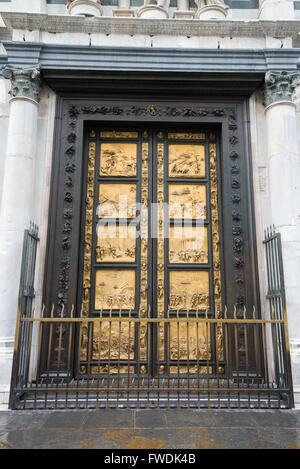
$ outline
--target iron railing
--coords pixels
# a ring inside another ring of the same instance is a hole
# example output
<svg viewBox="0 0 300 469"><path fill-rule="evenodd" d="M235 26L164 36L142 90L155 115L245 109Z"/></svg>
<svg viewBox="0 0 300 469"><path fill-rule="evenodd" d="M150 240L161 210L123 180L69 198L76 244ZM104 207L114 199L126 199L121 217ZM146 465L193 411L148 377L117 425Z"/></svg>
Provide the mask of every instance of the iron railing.
<svg viewBox="0 0 300 469"><path fill-rule="evenodd" d="M265 240L269 286L268 295L270 310L267 315L256 310L248 311L244 308L242 317L235 309L230 312L225 308L221 317L214 320L204 311L167 311L164 318L138 317L132 312L118 311L100 312L99 317L87 318L75 313L74 308L69 312L42 309L39 315L32 307L33 284L37 237L37 229L32 227L25 235L18 317L17 321L10 403L11 409L33 409L82 408L91 409L131 407L136 408L279 408L284 409L293 407L293 395L280 237L273 230L267 230ZM244 339L242 348L239 343L239 334L242 330Z"/></svg>
<svg viewBox="0 0 300 469"><path fill-rule="evenodd" d="M290 389L293 389L292 375L291 368L289 348L288 327L287 319L286 296L285 291L284 274L282 250L281 234L276 231L274 225L266 229L264 235L264 240L266 259L268 286L267 298L269 306L269 315L276 319L283 319L286 325L284 331L277 327L274 332L276 336L276 342L279 349L279 360L278 369L279 375L277 379L284 373L288 375ZM283 344L285 341L287 348L287 358L288 360L286 364L281 362L282 351ZM292 401L290 405L294 406L293 395L292 393L291 397ZM282 336L284 332L285 337Z"/></svg>
<svg viewBox="0 0 300 469"><path fill-rule="evenodd" d="M202 315L183 315L179 312L164 319L125 317L120 313L98 318L54 317L53 309L51 317L31 318L20 317L19 321L20 335L29 328L29 342L26 367L27 373L26 380L20 381L13 391L15 397L12 401L14 409L31 409L84 408L88 409L129 407L142 408L164 407L213 408L290 408L292 401L292 392L287 374L280 368L282 363L287 370L288 360L285 338L285 321L281 319L258 319L254 310L252 319L247 318L244 310L244 319L228 318L225 310L223 319L212 319ZM169 352L165 358L159 348L156 356L154 373L151 365L151 343L161 341L162 335L167 342ZM244 327L246 364L239 366L238 327ZM210 351L211 337L222 335L222 348L214 359ZM34 332L38 337L36 351L32 346L31 338ZM54 335L58 335L58 346L53 350ZM278 348L278 329L281 333L282 343ZM53 366L53 351L56 359ZM63 340L67 347L62 348ZM206 349L202 349L205 341ZM250 354L255 360L250 360Z"/></svg>
<svg viewBox="0 0 300 469"><path fill-rule="evenodd" d="M275 227L271 226L265 230L264 242L266 255L266 259L268 282L268 287L267 298L269 302L270 312L274 311L275 317L278 318L282 318L285 310L286 310L286 301L284 279L282 252L281 234L276 232Z"/></svg>
<svg viewBox="0 0 300 469"><path fill-rule="evenodd" d="M31 222L28 229L24 231L22 258L18 305L15 350L16 352L16 340L19 345L19 351L17 355L15 352L13 363L11 386L11 390L17 386L21 386L25 385L27 379L28 371L26 367L28 352L30 345L30 328L29 324L25 324L19 330L20 320L28 317L30 318L32 313L34 297L35 297L34 282L36 261L37 245L39 240L38 235L38 226ZM12 393L11 393L10 399L14 398ZM9 405L12 405L11 400Z"/></svg>

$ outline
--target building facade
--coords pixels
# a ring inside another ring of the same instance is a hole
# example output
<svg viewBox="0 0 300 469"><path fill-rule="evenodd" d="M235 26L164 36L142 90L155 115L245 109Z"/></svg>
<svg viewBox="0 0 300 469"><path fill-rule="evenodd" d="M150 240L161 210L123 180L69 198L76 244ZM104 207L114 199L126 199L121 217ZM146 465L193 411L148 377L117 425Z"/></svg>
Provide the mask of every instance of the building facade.
<svg viewBox="0 0 300 469"><path fill-rule="evenodd" d="M259 317L268 309L268 265L265 254L264 231L272 224L281 236L290 352L295 403L300 404L300 100L298 60L300 55L300 2L287 0L161 0L156 1L128 0L0 0L1 26L0 195L0 402L7 405L9 397L22 261L23 235L31 220L40 228L35 273L35 315L39 315L44 303L47 310L72 311L79 317L97 317L98 313L124 311L157 318L169 311L195 311L221 319L225 308L244 318L255 308ZM201 249L195 245L195 234L172 238L161 233L164 217L158 208L156 236L150 236L149 206L167 203L173 207L168 230L176 230L177 211L187 205L189 228L198 218L204 222L197 228L202 237ZM160 358L160 346L153 343L141 366L147 376L150 358L163 374L168 359ZM114 237L110 233L110 222L94 230L95 219L118 219ZM142 232L136 245L129 233L138 229ZM216 338L217 362L222 360L222 347ZM135 209L138 202L142 204L141 217L137 220ZM129 208L120 207L120 197L126 197ZM106 231L106 241L99 242L101 230ZM121 226L130 227L125 237L121 235ZM179 351L173 353L174 360L179 360ZM197 331L197 342L203 340Z"/></svg>

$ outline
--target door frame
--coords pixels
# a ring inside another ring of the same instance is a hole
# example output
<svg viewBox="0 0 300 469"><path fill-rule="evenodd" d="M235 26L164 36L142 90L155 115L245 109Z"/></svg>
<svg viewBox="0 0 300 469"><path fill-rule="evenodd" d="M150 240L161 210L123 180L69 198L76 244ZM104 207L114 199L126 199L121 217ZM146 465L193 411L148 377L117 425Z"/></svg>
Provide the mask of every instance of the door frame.
<svg viewBox="0 0 300 469"><path fill-rule="evenodd" d="M64 305L65 315L69 315L73 304L76 308L78 278L81 208L81 198L83 186L84 127L94 122L117 125L135 123L150 125L154 123L160 123L165 126L181 125L198 126L205 124L218 126L220 133L220 149L222 172L222 204L224 243L224 263L225 277L232 280L226 284L225 302L228 308L228 317L233 314L234 304L237 304L237 315L242 316L244 305L251 316L253 304L260 312L258 279L252 174L252 167L249 136L249 113L247 97L239 98L197 99L193 97L166 97L156 96L141 98L126 95L121 97L103 95L98 97L59 96L57 101L54 154L53 161L46 261L44 284L44 302L48 311L54 303L56 312Z"/></svg>

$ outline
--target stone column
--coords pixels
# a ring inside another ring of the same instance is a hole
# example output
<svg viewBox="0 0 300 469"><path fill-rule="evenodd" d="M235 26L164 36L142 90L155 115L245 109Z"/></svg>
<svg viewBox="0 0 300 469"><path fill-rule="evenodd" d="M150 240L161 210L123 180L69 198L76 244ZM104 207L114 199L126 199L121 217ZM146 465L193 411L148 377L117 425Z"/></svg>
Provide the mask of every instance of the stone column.
<svg viewBox="0 0 300 469"><path fill-rule="evenodd" d="M47 13L47 0L32 0L28 1L20 0L12 0L12 10L10 11L20 11L36 13Z"/></svg>
<svg viewBox="0 0 300 469"><path fill-rule="evenodd" d="M136 14L135 13L133 9L132 10L130 4L130 0L118 0L118 8L113 10L113 15L119 17L132 17Z"/></svg>
<svg viewBox="0 0 300 469"><path fill-rule="evenodd" d="M177 0L177 10L174 11L173 16L174 18L179 19L192 19L195 17L195 13L189 9L189 0Z"/></svg>
<svg viewBox="0 0 300 469"><path fill-rule="evenodd" d="M3 77L11 80L10 103L10 111L6 157L4 169L3 188L0 210L0 371L0 393L8 392L10 383L11 363L15 329L23 239L24 229L28 228L34 209L34 176L37 130L38 107L40 87L40 67L35 67L18 68L7 65L3 71Z"/></svg>
<svg viewBox="0 0 300 469"><path fill-rule="evenodd" d="M197 19L206 20L222 20L226 19L228 13L229 7L225 5L224 0L195 0L196 6L197 4L198 9L195 16Z"/></svg>
<svg viewBox="0 0 300 469"><path fill-rule="evenodd" d="M77 16L94 17L98 17L102 16L103 10L102 11L101 1L99 0L68 0L67 3L67 9L71 16L72 15Z"/></svg>
<svg viewBox="0 0 300 469"><path fill-rule="evenodd" d="M144 0L144 4L137 12L137 17L148 19L165 19L169 17L168 12L170 1L171 0L156 0L157 5L150 5L150 0Z"/></svg>
<svg viewBox="0 0 300 469"><path fill-rule="evenodd" d="M300 189L299 152L296 121L296 109L292 98L293 92L298 82L299 72L279 71L271 71L266 74L265 96L269 171L270 194L272 221L282 237L282 243L288 319L294 384L300 392L300 358L299 354L300 338L300 322L299 318L300 306Z"/></svg>
<svg viewBox="0 0 300 469"><path fill-rule="evenodd" d="M286 0L260 0L260 7L258 16L260 20L280 20L295 19L294 6L293 2Z"/></svg>

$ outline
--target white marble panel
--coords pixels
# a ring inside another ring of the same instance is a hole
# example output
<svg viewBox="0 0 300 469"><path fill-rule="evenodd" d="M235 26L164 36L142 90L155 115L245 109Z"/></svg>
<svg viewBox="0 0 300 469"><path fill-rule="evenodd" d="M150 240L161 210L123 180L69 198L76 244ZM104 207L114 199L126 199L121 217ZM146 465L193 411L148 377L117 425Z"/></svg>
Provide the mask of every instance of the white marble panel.
<svg viewBox="0 0 300 469"><path fill-rule="evenodd" d="M294 5L292 1L284 0L262 0L260 4L260 8L258 16L259 20L273 20L290 19L294 19Z"/></svg>

